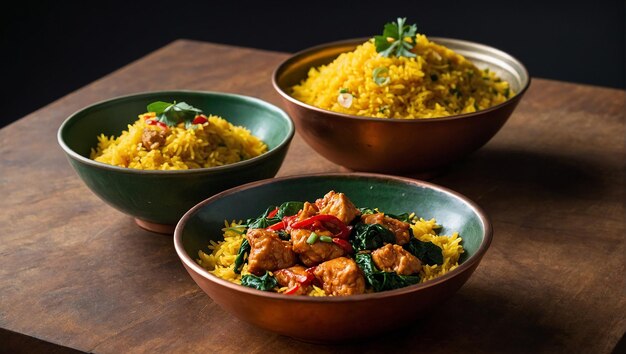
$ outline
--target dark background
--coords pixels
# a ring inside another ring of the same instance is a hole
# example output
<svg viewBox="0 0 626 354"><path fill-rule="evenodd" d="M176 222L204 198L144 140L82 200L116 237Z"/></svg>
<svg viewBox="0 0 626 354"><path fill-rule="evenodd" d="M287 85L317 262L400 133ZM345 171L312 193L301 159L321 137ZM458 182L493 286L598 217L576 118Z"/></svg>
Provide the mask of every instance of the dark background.
<svg viewBox="0 0 626 354"><path fill-rule="evenodd" d="M0 11L2 72L0 126L7 124L178 38L185 38L280 51L292 52L325 42L356 37L370 36L382 32L383 25L399 16L408 18L408 23L417 23L419 32L432 36L458 38L483 43L505 51L521 60L528 68L531 76L619 88L624 89L625 2L617 0L575 2L481 1L450 2L396 1L301 1L279 2L260 1L214 2L128 0L124 1L84 1L75 3L18 1Z"/></svg>

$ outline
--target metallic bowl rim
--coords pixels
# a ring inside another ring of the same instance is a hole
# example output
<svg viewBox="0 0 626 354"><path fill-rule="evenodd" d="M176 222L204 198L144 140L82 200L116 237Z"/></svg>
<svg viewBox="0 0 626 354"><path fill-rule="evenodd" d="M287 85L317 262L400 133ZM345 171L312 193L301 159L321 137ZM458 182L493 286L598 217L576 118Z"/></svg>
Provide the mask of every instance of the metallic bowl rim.
<svg viewBox="0 0 626 354"><path fill-rule="evenodd" d="M252 182L223 191L208 198L199 203L186 212L176 225L173 238L174 246L177 254L182 263L196 274L218 286L226 287L232 290L252 296L299 303L339 303L363 301L404 295L434 287L466 272L479 263L491 244L493 236L493 229L490 219L481 207L465 196L448 188L429 182L410 178L374 173L351 172L345 173L316 173L281 177L268 179ZM437 278L425 282L394 290L358 295L330 297L298 296L289 296L284 294L272 293L250 288L224 280L210 273L200 266L185 251L182 240L182 231L186 223L199 209L216 200L232 194L269 184L280 183L284 181L311 178L324 178L327 177L356 178L369 178L384 181L392 180L401 183L434 190L444 193L468 205L473 212L479 217L484 229L484 233L479 247L476 252L456 268Z"/></svg>
<svg viewBox="0 0 626 354"><path fill-rule="evenodd" d="M496 110L505 105L509 104L512 100L521 98L530 86L531 81L531 77L526 67L520 60L508 53L494 47L476 42L452 38L442 37L427 37L434 42L441 41L454 42L479 48L486 49L508 58L520 67L527 80L523 85L522 89L518 92L514 96L499 104L479 111L448 116L423 119L415 118L411 119L393 118L383 118L360 116L342 113L324 109L305 103L296 99L287 93L279 86L277 81L278 75L288 64L297 58L302 57L325 48L334 46L351 44L360 45L373 37L360 37L329 42L313 46L294 53L280 63L275 69L272 74L272 84L274 88L282 97L290 102L306 109L313 110L318 112L343 118L379 122L388 122L408 124L425 124L428 122L436 122L461 119L472 117L488 112Z"/></svg>
<svg viewBox="0 0 626 354"><path fill-rule="evenodd" d="M151 175L187 175L220 173L238 170L260 163L276 154L291 142L295 134L295 126L293 120L284 110L269 102L252 96L214 91L190 90L158 90L156 91L144 91L115 97L99 101L79 109L67 117L60 126L57 131L57 139L58 143L67 155L73 159L84 164L100 169L108 170L124 174ZM118 101L128 100L143 96L175 94L182 94L194 94L218 96L241 99L270 109L278 113L287 122L288 128L287 134L279 144L265 153L247 160L220 166L182 170L143 170L131 168L115 166L92 160L77 153L66 144L62 136L63 132L74 118L85 111L101 105L112 104Z"/></svg>

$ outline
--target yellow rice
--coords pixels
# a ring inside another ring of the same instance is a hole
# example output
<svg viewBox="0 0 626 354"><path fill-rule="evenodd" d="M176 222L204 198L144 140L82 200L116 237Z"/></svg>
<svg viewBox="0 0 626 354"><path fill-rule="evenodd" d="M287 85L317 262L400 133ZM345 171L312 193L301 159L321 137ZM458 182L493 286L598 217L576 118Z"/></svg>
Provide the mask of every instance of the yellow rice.
<svg viewBox="0 0 626 354"><path fill-rule="evenodd" d="M212 241L208 244L209 254L199 249L197 263L216 276L237 284L241 284L241 277L249 273L247 269L247 262L243 265L241 274L234 273L234 262L237 257L240 246L245 237L244 233L245 227L241 225L241 221L225 221L225 228L223 228L223 240L218 242ZM458 261L460 256L464 251L461 244L462 238L455 232L451 236L437 235L435 230L441 228L436 223L435 219L426 220L412 216L411 227L415 237L422 241L429 241L442 248L443 257L444 261L442 265L423 265L420 275L421 283L436 278L458 267ZM324 290L314 286L308 296L326 296ZM287 288L279 288L279 292L285 292Z"/></svg>
<svg viewBox="0 0 626 354"><path fill-rule="evenodd" d="M156 116L152 111L142 115L117 138L99 135L97 148L91 150L91 158L97 161L116 166L147 170L180 170L220 166L237 162L255 157L267 151L267 147L262 141L251 134L246 128L233 125L221 117L211 115L207 117L208 123L195 125L191 128L185 129L184 123L168 128L169 132L163 146L148 151L142 144L142 136L144 129L156 130L163 129L157 126L147 124L145 120Z"/></svg>
<svg viewBox="0 0 626 354"><path fill-rule="evenodd" d="M372 40L364 43L351 52L341 54L330 64L316 68L311 68L306 79L292 88L292 96L301 101L320 108L347 114L371 117L412 119L417 118L432 118L473 112L491 107L505 101L514 94L507 83L488 70L481 70L461 55L443 46L429 41L425 35L419 34L415 37L415 46L413 51L418 57L383 57L378 54ZM373 71L378 68L387 68L388 83L380 86L373 80ZM342 90L353 95L352 104L347 108L339 103L338 96Z"/></svg>

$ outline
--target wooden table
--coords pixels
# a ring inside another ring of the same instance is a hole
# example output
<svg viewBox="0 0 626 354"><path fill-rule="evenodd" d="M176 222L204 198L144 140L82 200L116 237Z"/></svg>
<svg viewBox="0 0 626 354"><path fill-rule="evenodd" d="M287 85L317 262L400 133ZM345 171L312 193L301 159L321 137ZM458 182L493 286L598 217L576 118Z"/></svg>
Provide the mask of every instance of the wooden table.
<svg viewBox="0 0 626 354"><path fill-rule="evenodd" d="M139 229L130 217L111 208L92 194L73 172L56 140L56 130L67 116L86 105L116 96L148 90L183 89L224 91L252 95L280 105L270 81L272 71L288 54L182 40L175 42L43 108L0 130L0 348L16 351L30 351L118 353L123 352L350 352L354 351L377 352L385 350L437 352L564 352L609 353L618 345L626 330L625 256L625 91L536 79L510 120L491 142L432 181L462 193L482 206L492 219L495 232L492 246L470 281L434 315L398 333L367 341L336 346L304 343L258 329L231 317L203 293L186 273L174 251L172 238ZM346 171L317 155L296 135L279 175Z"/></svg>

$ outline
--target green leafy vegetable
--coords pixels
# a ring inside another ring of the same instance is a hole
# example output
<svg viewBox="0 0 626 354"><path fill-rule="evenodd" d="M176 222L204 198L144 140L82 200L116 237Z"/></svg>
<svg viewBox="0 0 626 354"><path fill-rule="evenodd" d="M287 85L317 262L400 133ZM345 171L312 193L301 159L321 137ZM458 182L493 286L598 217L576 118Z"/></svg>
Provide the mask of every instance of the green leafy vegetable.
<svg viewBox="0 0 626 354"><path fill-rule="evenodd" d="M386 85L390 82L390 78L388 75L389 69L386 67L378 67L373 70L372 74L374 82L379 86L382 86Z"/></svg>
<svg viewBox="0 0 626 354"><path fill-rule="evenodd" d="M238 254L234 263L234 272L238 274L240 274L243 265L247 259L247 257L250 253L251 247L247 239L244 238L242 242L238 251Z"/></svg>
<svg viewBox="0 0 626 354"><path fill-rule="evenodd" d="M248 274L243 276L241 280L241 285L252 288L264 291L270 291L278 286L277 280L266 271L266 272L263 276L259 277L252 274Z"/></svg>
<svg viewBox="0 0 626 354"><path fill-rule="evenodd" d="M259 216L259 217L246 220L246 224L249 229L263 228L267 228L269 226L281 221L281 219L276 216L269 218L268 215L277 207L273 206L269 206L264 213Z"/></svg>
<svg viewBox="0 0 626 354"><path fill-rule="evenodd" d="M278 213L275 215L281 219L286 216L291 216L297 214L304 206L304 202L291 201L289 202L285 202L279 206Z"/></svg>
<svg viewBox="0 0 626 354"><path fill-rule="evenodd" d="M162 122L170 126L175 126L181 122L185 123L186 129L193 125L192 124L193 119L198 115L203 113L203 111L184 102L175 103L171 103L160 101L151 103L147 107L147 112L155 112L157 120Z"/></svg>
<svg viewBox="0 0 626 354"><path fill-rule="evenodd" d="M412 236L409 242L402 247L415 256L423 263L428 265L443 264L443 256L442 249L438 246L431 242L426 242L422 241Z"/></svg>
<svg viewBox="0 0 626 354"><path fill-rule="evenodd" d="M281 204L278 208L276 215L270 218L267 216L277 207L273 206L268 207L264 213L260 216L256 218L249 219L245 222L248 228L265 228L281 221L283 217L287 216L291 216L297 214L299 210L303 209L304 202L290 201Z"/></svg>
<svg viewBox="0 0 626 354"><path fill-rule="evenodd" d="M410 221L410 214L408 213L404 213L400 214L384 214L387 216L391 218L393 218L403 222L409 223Z"/></svg>
<svg viewBox="0 0 626 354"><path fill-rule="evenodd" d="M377 211L373 209L366 207L360 207L362 208L358 208L362 215L366 215L373 214L377 213Z"/></svg>
<svg viewBox="0 0 626 354"><path fill-rule="evenodd" d="M394 55L397 57L403 56L408 57L416 57L416 55L410 51L414 45L406 40L404 39L407 37L414 39L417 29L416 25L405 25L406 18L398 18L396 23L387 23L384 27L383 34L374 37L374 43L376 47L376 51L382 56L387 57Z"/></svg>
<svg viewBox="0 0 626 354"><path fill-rule="evenodd" d="M398 214L385 213L385 217L386 216L405 222L410 222L410 217L409 219L410 214L405 212L406 213ZM362 215L363 215L375 214L380 212L382 211L377 211L373 209L365 207L361 207L363 208L358 208Z"/></svg>
<svg viewBox="0 0 626 354"><path fill-rule="evenodd" d="M353 235L354 233L354 238L351 243L355 251L356 252L364 250L373 250L382 246L386 243L395 243L395 234L380 224L371 224L357 223L354 228Z"/></svg>
<svg viewBox="0 0 626 354"><path fill-rule="evenodd" d="M367 253L360 253L356 255L355 260L357 264L363 272L367 283L375 292L396 289L419 283L420 279L420 275L400 275L394 272L383 272L378 269L373 262L371 254Z"/></svg>

